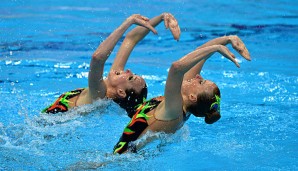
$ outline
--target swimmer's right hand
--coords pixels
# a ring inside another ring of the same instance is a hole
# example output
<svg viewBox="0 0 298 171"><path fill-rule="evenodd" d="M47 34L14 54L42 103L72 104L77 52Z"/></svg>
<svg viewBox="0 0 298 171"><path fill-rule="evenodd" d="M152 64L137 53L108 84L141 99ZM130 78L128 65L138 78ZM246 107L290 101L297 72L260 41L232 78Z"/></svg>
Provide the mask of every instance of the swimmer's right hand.
<svg viewBox="0 0 298 171"><path fill-rule="evenodd" d="M142 16L139 14L134 14L130 16L127 20L131 22L132 24L136 24L147 28L153 32L155 34L157 34L157 32L154 28L149 22L149 18Z"/></svg>
<svg viewBox="0 0 298 171"><path fill-rule="evenodd" d="M172 14L168 13L163 13L162 15L164 22L165 26L168 30L168 27L172 33L173 36L175 40L179 41L181 31L180 30L180 26L179 28L178 22Z"/></svg>

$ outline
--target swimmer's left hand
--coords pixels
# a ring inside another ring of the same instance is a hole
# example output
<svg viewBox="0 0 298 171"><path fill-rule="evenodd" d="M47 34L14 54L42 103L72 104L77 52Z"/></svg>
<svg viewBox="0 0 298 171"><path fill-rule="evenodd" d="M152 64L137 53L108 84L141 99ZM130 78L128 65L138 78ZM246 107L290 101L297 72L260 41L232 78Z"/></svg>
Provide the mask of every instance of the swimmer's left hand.
<svg viewBox="0 0 298 171"><path fill-rule="evenodd" d="M240 68L240 66L236 59L234 54L225 46L221 45L213 45L213 48L214 46L217 50L217 52L221 53L223 56L230 60L239 68Z"/></svg>
<svg viewBox="0 0 298 171"><path fill-rule="evenodd" d="M134 24L136 24L147 28L153 32L155 34L157 34L157 32L154 28L149 22L149 18L142 16L139 14L135 14L131 15L128 19L130 21Z"/></svg>
<svg viewBox="0 0 298 171"><path fill-rule="evenodd" d="M239 37L235 35L230 35L232 36L228 36L229 42L230 43L231 43L233 48L242 56L243 56L246 60L251 61L250 55L245 45Z"/></svg>
<svg viewBox="0 0 298 171"><path fill-rule="evenodd" d="M173 36L175 40L179 41L180 35L181 33L180 28L178 24L178 22L172 14L168 13L164 13L162 14L163 16L165 26L168 30L168 27L172 33Z"/></svg>

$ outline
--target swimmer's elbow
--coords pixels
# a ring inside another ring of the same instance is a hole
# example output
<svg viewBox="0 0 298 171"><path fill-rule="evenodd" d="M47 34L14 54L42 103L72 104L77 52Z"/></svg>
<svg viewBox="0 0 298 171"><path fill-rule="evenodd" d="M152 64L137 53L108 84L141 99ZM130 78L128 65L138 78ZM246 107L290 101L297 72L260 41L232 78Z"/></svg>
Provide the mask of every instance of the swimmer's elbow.
<svg viewBox="0 0 298 171"><path fill-rule="evenodd" d="M105 56L105 54L101 53L95 53L97 52L93 53L92 57L92 61L94 62L101 63L105 63L105 62L107 58L103 56Z"/></svg>
<svg viewBox="0 0 298 171"><path fill-rule="evenodd" d="M175 61L177 62L173 62L170 68L170 71L168 71L174 74L178 74L183 72L183 66L181 62L179 61Z"/></svg>

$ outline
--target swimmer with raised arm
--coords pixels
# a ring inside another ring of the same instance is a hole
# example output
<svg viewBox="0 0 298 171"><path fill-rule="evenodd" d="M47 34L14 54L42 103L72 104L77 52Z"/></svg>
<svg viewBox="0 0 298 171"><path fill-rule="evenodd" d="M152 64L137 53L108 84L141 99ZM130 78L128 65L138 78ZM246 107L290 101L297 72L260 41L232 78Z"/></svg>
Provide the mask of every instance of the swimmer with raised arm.
<svg viewBox="0 0 298 171"><path fill-rule="evenodd" d="M155 34L157 33L154 27L164 20L166 26L170 29L176 40L178 40L180 35L180 30L177 21L172 15L166 13L154 18L152 22L147 18L137 14L135 14L129 17L105 40L101 43L92 56L88 78L88 88L77 89L66 93L62 95L51 105L42 111L44 113L50 113L54 114L60 112L65 112L74 107L92 103L96 100L106 98L111 99L127 111L128 114L132 112L132 108L143 101L143 99L147 97L147 87L143 78L134 74L129 70L123 71L129 56L134 46L141 40L151 31ZM121 45L119 52L117 54L107 78L103 79L104 65L114 48L116 44L128 28L134 24L140 25L130 32L129 32ZM141 30L145 27L145 31Z"/></svg>
<svg viewBox="0 0 298 171"><path fill-rule="evenodd" d="M194 51L186 55L171 65L166 82L165 92L164 96L157 97L144 102L138 106L137 111L134 115L131 120L125 128L123 133L119 141L114 148L114 153L118 153L120 154L129 151L135 152L152 139L148 138L143 144L141 143L134 146L133 142L149 131L156 132L174 133L181 128L190 115L192 114L197 117L204 117L207 124L212 124L220 119L220 91L216 84L208 80L204 80L199 74L204 64L214 53L218 52L231 61L238 67L240 67L234 56L225 45L232 44L232 47L242 56L247 60L251 60L249 53L241 39L236 36L226 36L214 39L199 47Z"/></svg>
<svg viewBox="0 0 298 171"><path fill-rule="evenodd" d="M112 66L112 69L117 70L123 70L123 67L125 63L133 49L137 44L140 41L149 33L148 29L144 27L138 26L129 32L126 36L116 56L116 58ZM174 39L178 41L180 37L180 29L177 21L173 15L165 12L151 19L150 20L149 22L151 26L155 27L161 23L163 21L164 21L165 27L170 30L172 34ZM126 109L127 113L129 117L132 117L135 112L135 106L139 104L144 101L132 102L133 100L127 101L129 100L125 100L130 97L125 97L127 98L121 99L120 98L113 100L117 103L123 108ZM132 103L130 104L127 103Z"/></svg>

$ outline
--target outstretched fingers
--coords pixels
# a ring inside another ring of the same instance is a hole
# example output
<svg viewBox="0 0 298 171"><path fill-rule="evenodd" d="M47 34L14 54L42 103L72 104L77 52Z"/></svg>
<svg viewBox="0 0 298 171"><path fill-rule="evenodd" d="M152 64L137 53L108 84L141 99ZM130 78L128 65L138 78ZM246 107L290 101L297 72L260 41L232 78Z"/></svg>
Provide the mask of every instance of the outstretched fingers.
<svg viewBox="0 0 298 171"><path fill-rule="evenodd" d="M180 35L181 34L180 27L179 28L178 24L172 27L170 23L170 29L175 40L179 41Z"/></svg>
<svg viewBox="0 0 298 171"><path fill-rule="evenodd" d="M227 47L220 45L219 53L220 53L225 57L232 61L239 69L240 67L240 66L238 62L236 60L235 56Z"/></svg>
<svg viewBox="0 0 298 171"><path fill-rule="evenodd" d="M246 60L251 61L250 55L248 50L247 49L245 45L242 41L238 36L231 36L231 43L233 48L242 56L246 59Z"/></svg>
<svg viewBox="0 0 298 171"><path fill-rule="evenodd" d="M178 22L172 14L168 13L163 13L165 27L168 29L169 28L174 38L174 39L178 41L180 37L181 32L180 30L180 26L179 28Z"/></svg>
<svg viewBox="0 0 298 171"><path fill-rule="evenodd" d="M169 27L169 21L170 17L169 19L170 15L169 13L163 13L162 16L163 14L164 23L167 30Z"/></svg>

